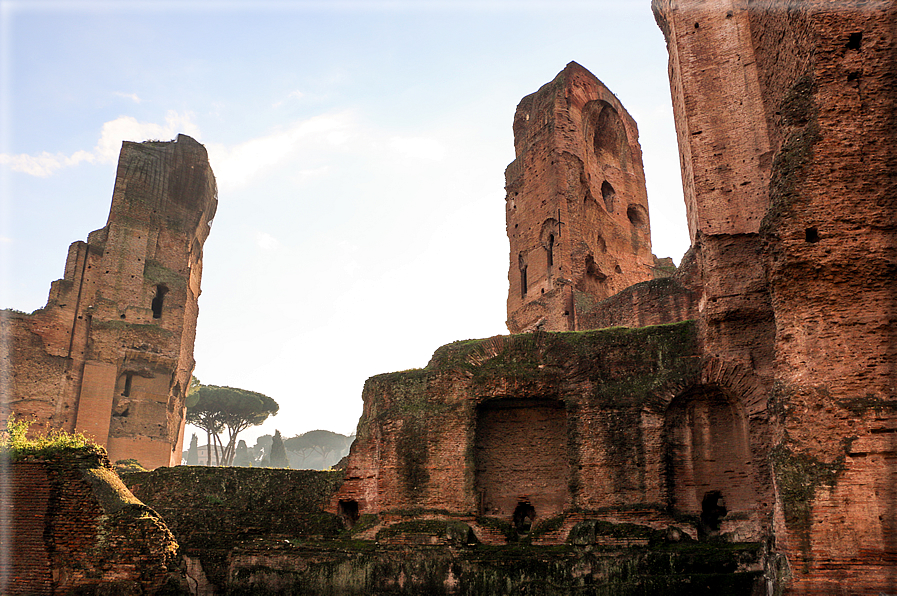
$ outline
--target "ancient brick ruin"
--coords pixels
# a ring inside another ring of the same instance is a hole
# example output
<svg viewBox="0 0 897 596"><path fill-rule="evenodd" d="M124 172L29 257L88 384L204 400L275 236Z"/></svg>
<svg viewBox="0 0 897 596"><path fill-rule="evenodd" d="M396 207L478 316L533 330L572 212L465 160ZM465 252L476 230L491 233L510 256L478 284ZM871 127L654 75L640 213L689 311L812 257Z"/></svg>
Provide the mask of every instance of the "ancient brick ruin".
<svg viewBox="0 0 897 596"><path fill-rule="evenodd" d="M655 264L651 249L646 186L636 125L619 101L596 77L573 61L555 79L521 101L514 116L514 142L516 158L506 169L506 218L510 249L508 327L512 333L538 329L560 331L581 329L576 312L590 309L594 304L638 282L652 279Z"/></svg>
<svg viewBox="0 0 897 596"><path fill-rule="evenodd" d="M172 142L123 143L107 225L70 246L63 279L53 282L46 307L28 315L10 312L3 313L4 336L11 339L11 348L2 355L10 361L11 380L3 385L3 405L21 418L36 420L31 430L41 432L51 429L84 432L106 448L112 460L135 458L148 468L180 464L185 416L185 394L194 367L193 352L202 266L202 248L217 206L216 184L204 147L191 138L181 134Z"/></svg>
<svg viewBox="0 0 897 596"><path fill-rule="evenodd" d="M233 591L313 593L552 594L897 594L897 328L897 108L897 9L889 2L652 0L670 55L670 78L692 247L672 275L650 254L644 186L635 126L615 97L584 69L572 62L550 84L522 100L514 120L516 159L508 168L509 330L531 332L458 342L439 348L425 369L373 376L363 387L364 408L342 483L331 473L281 476L248 470L162 469L128 478L136 493L170 519L193 579L209 593ZM48 316L49 308L17 321L17 338L42 338L25 327ZM190 508L171 507L178 495L190 495ZM157 278L141 287L151 302ZM63 416L37 400L49 416Z"/></svg>
<svg viewBox="0 0 897 596"><path fill-rule="evenodd" d="M623 217L622 204L646 208L634 125L609 91L573 62L552 82L520 102L514 124L517 158L507 169L507 217L510 252L508 329L536 334L453 344L440 350L424 370L376 377L365 384L364 409L343 486L329 505L348 517L374 512L385 525L407 519L408 514L462 518L484 542L505 543L508 532L489 530L507 523L522 533L543 523L540 543L560 542L582 534L583 524L626 523L736 542L764 542L770 546L764 574L771 582L797 594L887 593L897 588L895 399L897 247L894 117L897 13L891 3L752 2L745 5L723 0L682 3L654 0L653 7L670 52L670 78L692 247L673 276L653 280L650 247L640 234L639 217ZM541 332L688 322L636 331L597 331L569 336Z"/></svg>
<svg viewBox="0 0 897 596"><path fill-rule="evenodd" d="M184 578L178 567L178 543L156 512L136 499L117 476L105 456L94 453L66 454L52 456L30 457L3 467L13 490L0 490L1 520L10 524L0 538L0 546L6 556L0 557L0 588L3 594L27 596L65 594L154 594L163 590L186 591Z"/></svg>

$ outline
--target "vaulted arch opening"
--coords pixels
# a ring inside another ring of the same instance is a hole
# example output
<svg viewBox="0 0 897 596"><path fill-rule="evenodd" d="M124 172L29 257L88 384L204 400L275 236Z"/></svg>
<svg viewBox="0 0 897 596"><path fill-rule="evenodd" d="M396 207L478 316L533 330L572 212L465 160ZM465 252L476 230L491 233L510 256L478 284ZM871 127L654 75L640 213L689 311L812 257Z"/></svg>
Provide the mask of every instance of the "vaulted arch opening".
<svg viewBox="0 0 897 596"><path fill-rule="evenodd" d="M664 438L666 461L666 485L669 505L675 510L700 516L704 531L711 534L719 529L719 522L730 512L743 512L754 508L757 500L754 471L747 429L747 421L742 406L717 387L698 387L676 398L668 407L664 427Z"/></svg>
<svg viewBox="0 0 897 596"><path fill-rule="evenodd" d="M475 486L479 502L479 512L484 515L504 518L515 525L520 533L527 531L534 521L537 511L540 518L550 517L562 512L569 499L569 459L567 436L567 416L563 402L551 399L506 399L487 402L477 408L475 439Z"/></svg>

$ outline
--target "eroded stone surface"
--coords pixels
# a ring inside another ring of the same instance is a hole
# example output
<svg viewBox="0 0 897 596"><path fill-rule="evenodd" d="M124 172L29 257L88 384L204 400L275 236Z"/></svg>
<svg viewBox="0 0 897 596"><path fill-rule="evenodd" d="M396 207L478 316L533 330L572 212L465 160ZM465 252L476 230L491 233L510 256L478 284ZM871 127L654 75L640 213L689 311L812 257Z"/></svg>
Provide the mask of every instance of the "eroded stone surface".
<svg viewBox="0 0 897 596"><path fill-rule="evenodd" d="M181 463L186 389L194 366L193 351L202 265L202 248L217 206L216 185L204 147L191 138L180 134L175 142L123 143L107 226L90 234L86 242L75 242L70 247L63 278L52 283L47 306L29 315L3 311L4 336L12 338L12 349L2 355L10 359L11 383L2 385L4 406L21 418L34 419L33 432L55 429L84 432L106 447L112 460L135 458L148 468Z"/></svg>
<svg viewBox="0 0 897 596"><path fill-rule="evenodd" d="M651 251L647 196L637 126L616 97L592 74L572 61L554 80L519 102L514 118L514 138L516 158L506 169L506 222L511 251L509 272L508 327L513 334L528 330L563 331L583 328L577 324L574 300L592 305L635 283L653 279L656 263Z"/></svg>

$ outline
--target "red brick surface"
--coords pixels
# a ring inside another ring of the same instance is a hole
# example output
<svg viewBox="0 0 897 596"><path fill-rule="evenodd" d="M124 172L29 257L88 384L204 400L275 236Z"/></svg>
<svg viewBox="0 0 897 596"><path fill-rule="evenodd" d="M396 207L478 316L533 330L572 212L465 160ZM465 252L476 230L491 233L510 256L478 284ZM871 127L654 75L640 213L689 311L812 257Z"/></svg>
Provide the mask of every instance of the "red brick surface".
<svg viewBox="0 0 897 596"><path fill-rule="evenodd" d="M11 395L4 395L4 403L21 418L35 418L34 433L53 428L84 432L106 447L113 460L133 458L150 468L180 464L185 393L194 365L193 350L202 264L202 247L217 205L216 187L204 147L183 134L173 143L123 143L107 226L90 234L86 242L74 242L70 248L63 279L53 282L47 305L31 315L16 314L0 317L0 324L11 327L12 349L1 356L11 359L12 380ZM165 293L157 313L152 307L161 287Z"/></svg>

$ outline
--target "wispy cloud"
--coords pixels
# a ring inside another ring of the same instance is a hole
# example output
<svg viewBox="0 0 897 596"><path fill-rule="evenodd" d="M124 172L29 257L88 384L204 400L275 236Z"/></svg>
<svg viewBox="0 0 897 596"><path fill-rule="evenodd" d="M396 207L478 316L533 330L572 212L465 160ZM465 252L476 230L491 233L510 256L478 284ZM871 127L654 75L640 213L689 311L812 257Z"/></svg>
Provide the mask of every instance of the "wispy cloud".
<svg viewBox="0 0 897 596"><path fill-rule="evenodd" d="M191 113L180 114L174 111L168 111L164 124L141 122L130 116L122 116L103 124L97 144L92 151L79 150L70 155L45 152L36 155L22 154L0 154L0 164L8 165L12 170L39 177L48 177L63 168L74 166L83 162L90 163L113 163L118 157L123 140L172 139L179 133L187 134L195 137L199 137L199 129L193 122Z"/></svg>
<svg viewBox="0 0 897 596"><path fill-rule="evenodd" d="M280 100L272 104L272 108L278 108L283 105L288 101L294 99L301 99L304 95L304 93L298 90L294 90L287 95L286 99Z"/></svg>
<svg viewBox="0 0 897 596"><path fill-rule="evenodd" d="M407 158L421 159L429 161L440 161L445 157L446 151L444 145L438 140L430 138L418 137L392 137L389 142L389 146Z"/></svg>
<svg viewBox="0 0 897 596"><path fill-rule="evenodd" d="M120 97L130 99L136 103L140 103L141 101L140 97L136 94L132 93L131 94L120 92L114 92L115 95Z"/></svg>
<svg viewBox="0 0 897 596"><path fill-rule="evenodd" d="M0 164L7 165L14 171L20 172L37 177L47 177L53 174L59 169L76 165L82 162L94 163L96 159L95 155L90 152L80 150L69 156L61 153L52 154L45 151L37 155L17 154L19 155L0 154Z"/></svg>
<svg viewBox="0 0 897 596"><path fill-rule="evenodd" d="M278 240L273 236L265 232L258 231L255 235L256 243L262 250L271 251L277 248L279 244Z"/></svg>
<svg viewBox="0 0 897 596"><path fill-rule="evenodd" d="M296 121L284 129L253 139L232 147L216 144L206 145L218 183L219 189L233 189L243 186L262 172L294 158L301 150L312 151L316 148L322 148L338 146L347 142L355 132L355 128L352 116L347 112L332 114L324 114L305 120ZM311 169L307 173L313 173L317 170Z"/></svg>

